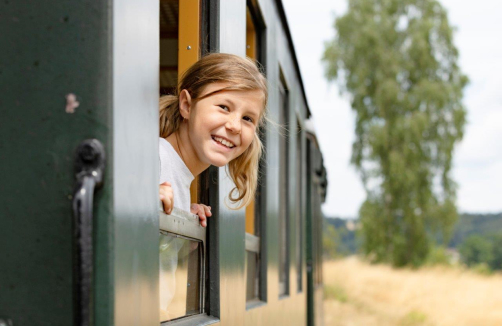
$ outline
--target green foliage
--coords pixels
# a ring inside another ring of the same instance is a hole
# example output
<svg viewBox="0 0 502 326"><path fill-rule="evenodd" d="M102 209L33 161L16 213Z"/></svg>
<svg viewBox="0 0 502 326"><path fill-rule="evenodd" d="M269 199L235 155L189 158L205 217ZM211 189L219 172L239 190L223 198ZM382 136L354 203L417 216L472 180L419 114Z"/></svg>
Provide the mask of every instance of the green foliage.
<svg viewBox="0 0 502 326"><path fill-rule="evenodd" d="M490 272L494 270L502 270L502 232L497 233L493 233L487 236L473 235L469 236L461 245L459 249L463 262L468 266L474 269L482 272L486 269Z"/></svg>
<svg viewBox="0 0 502 326"><path fill-rule="evenodd" d="M469 235L479 235L489 237L496 230L502 230L502 212L497 214L460 214L458 222L455 226L452 238L449 244L449 247L454 248L460 246Z"/></svg>
<svg viewBox="0 0 502 326"><path fill-rule="evenodd" d="M463 260L466 265L470 267L483 263L490 265L492 261L493 257L492 250L492 243L487 239L477 235L474 235L467 238L464 243L460 246L459 250Z"/></svg>
<svg viewBox="0 0 502 326"><path fill-rule="evenodd" d="M323 236L322 240L323 244L323 254L325 258L332 259L336 257L337 255L337 247L339 242L339 238L335 228L334 226L329 224L325 222L324 224L323 231Z"/></svg>
<svg viewBox="0 0 502 326"><path fill-rule="evenodd" d="M325 285L324 288L324 293L325 299L330 300L335 300L344 303L348 301L348 297L344 288L338 285Z"/></svg>
<svg viewBox="0 0 502 326"><path fill-rule="evenodd" d="M356 237L356 233L355 229L359 223L358 220L349 220L333 217L329 217L325 219L326 225L332 225L335 229L337 235L336 252L338 256L345 256L355 254L357 253L359 248L359 244ZM350 228L347 226L351 224L353 226Z"/></svg>
<svg viewBox="0 0 502 326"><path fill-rule="evenodd" d="M413 310L403 317L400 323L401 326L414 326L423 325L423 324L427 319L427 315L419 311Z"/></svg>
<svg viewBox="0 0 502 326"><path fill-rule="evenodd" d="M479 263L472 266L471 269L475 272L482 275L491 275L493 272L489 265L486 263Z"/></svg>
<svg viewBox="0 0 502 326"><path fill-rule="evenodd" d="M493 270L502 270L502 232L501 232L497 234L496 234L491 237L492 245L492 258L490 266Z"/></svg>
<svg viewBox="0 0 502 326"><path fill-rule="evenodd" d="M466 112L461 102L463 90L467 82L467 77L461 73L457 63L459 53L452 42L452 31L445 11L436 0L349 0L348 12L343 16L337 18L335 23L336 37L325 45L324 61L327 79L339 81L343 90L350 95L352 108L356 113L356 139L353 145L352 162L359 171L367 192L367 199L359 210L364 242L362 248L365 253L377 261L392 262L395 266L412 265L417 266L425 262L430 245L430 230L440 232L445 243L449 238L458 215L455 205L455 185L450 176L453 147L463 136Z"/></svg>
<svg viewBox="0 0 502 326"><path fill-rule="evenodd" d="M434 246L430 249L426 260L426 264L431 266L438 265L451 265L450 261L450 257L446 251L445 247L439 246Z"/></svg>

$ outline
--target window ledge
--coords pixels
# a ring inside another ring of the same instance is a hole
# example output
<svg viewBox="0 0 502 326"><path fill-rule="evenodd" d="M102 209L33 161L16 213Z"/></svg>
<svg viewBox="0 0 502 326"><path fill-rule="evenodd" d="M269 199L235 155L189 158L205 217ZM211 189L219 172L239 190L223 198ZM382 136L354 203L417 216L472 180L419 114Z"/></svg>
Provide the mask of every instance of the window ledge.
<svg viewBox="0 0 502 326"><path fill-rule="evenodd" d="M290 298L290 295L288 294L281 294L279 297L279 301L284 300Z"/></svg>
<svg viewBox="0 0 502 326"><path fill-rule="evenodd" d="M212 316L209 316L205 314L200 314L198 315L186 317L176 320L161 323L161 326L204 326L214 324L220 321L220 319Z"/></svg>
<svg viewBox="0 0 502 326"><path fill-rule="evenodd" d="M255 308L261 307L266 305L267 303L264 301L259 300L255 299L253 300L251 300L246 303L246 311L251 310Z"/></svg>

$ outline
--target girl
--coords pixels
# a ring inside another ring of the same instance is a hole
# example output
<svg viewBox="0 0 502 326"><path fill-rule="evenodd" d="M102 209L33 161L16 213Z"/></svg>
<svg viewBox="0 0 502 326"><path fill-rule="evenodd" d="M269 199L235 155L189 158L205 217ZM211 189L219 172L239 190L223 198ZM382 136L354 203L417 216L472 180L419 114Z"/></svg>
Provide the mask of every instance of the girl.
<svg viewBox="0 0 502 326"><path fill-rule="evenodd" d="M211 165L221 167L228 164L228 172L235 185L229 195L230 201L236 205L235 210L245 206L253 199L257 184L258 164L262 149L262 144L258 136L258 130L264 118L267 99L267 89L266 80L252 60L230 54L215 53L205 56L191 67L182 77L175 95L164 96L160 98L160 138L159 143L160 165L160 198L166 213L170 214L174 206L198 215L202 226L207 226L206 216L211 216L211 207L195 203L190 206L190 185L193 179Z"/></svg>
<svg viewBox="0 0 502 326"><path fill-rule="evenodd" d="M207 226L206 217L211 216L211 208L205 205L195 203L190 206L190 185L194 178L211 165L221 167L228 164L228 172L235 185L229 195L230 201L235 204L236 209L246 206L254 197L258 175L258 164L262 150L262 144L258 136L259 127L264 119L267 96L266 80L253 61L232 54L211 54L204 57L192 66L184 75L178 85L175 95L164 96L160 98L160 137L159 144L160 166L160 198L166 213L170 215L173 206L198 215L202 226ZM170 305L176 293L176 273L179 255L183 247L182 240L174 237L160 236L160 320L164 321L184 315L184 310L176 311L176 304Z"/></svg>

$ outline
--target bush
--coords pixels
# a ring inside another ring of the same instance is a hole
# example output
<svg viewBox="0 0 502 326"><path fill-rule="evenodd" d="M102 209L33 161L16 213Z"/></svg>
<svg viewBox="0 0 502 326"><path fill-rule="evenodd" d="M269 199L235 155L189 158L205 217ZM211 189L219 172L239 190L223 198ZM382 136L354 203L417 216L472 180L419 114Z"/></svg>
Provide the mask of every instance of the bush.
<svg viewBox="0 0 502 326"><path fill-rule="evenodd" d="M484 275L491 275L493 271L487 263L479 263L473 266L472 265L472 270L477 273Z"/></svg>
<svg viewBox="0 0 502 326"><path fill-rule="evenodd" d="M497 233L499 234L496 234L491 237L492 243L492 260L490 265L491 269L496 270L502 270L502 233Z"/></svg>
<svg viewBox="0 0 502 326"><path fill-rule="evenodd" d="M427 316L423 313L419 311L413 311L409 312L406 316L405 315L401 321L400 325L403 326L415 326L422 325L427 320Z"/></svg>
<svg viewBox="0 0 502 326"><path fill-rule="evenodd" d="M345 291L341 286L335 285L325 285L324 289L325 299L330 300L335 300L344 303L348 301L348 297Z"/></svg>
<svg viewBox="0 0 502 326"><path fill-rule="evenodd" d="M327 259L331 259L336 258L337 254L338 245L339 241L339 237L335 227L327 223L325 223L323 230L323 237L322 241L323 245L323 256Z"/></svg>
<svg viewBox="0 0 502 326"><path fill-rule="evenodd" d="M489 267L492 262L493 258L493 246L492 242L487 239L477 235L473 235L468 237L460 247L459 251L465 264L470 267L483 263L487 264Z"/></svg>
<svg viewBox="0 0 502 326"><path fill-rule="evenodd" d="M451 259L445 248L440 246L435 246L430 249L426 260L426 264L431 266L436 265L451 265Z"/></svg>

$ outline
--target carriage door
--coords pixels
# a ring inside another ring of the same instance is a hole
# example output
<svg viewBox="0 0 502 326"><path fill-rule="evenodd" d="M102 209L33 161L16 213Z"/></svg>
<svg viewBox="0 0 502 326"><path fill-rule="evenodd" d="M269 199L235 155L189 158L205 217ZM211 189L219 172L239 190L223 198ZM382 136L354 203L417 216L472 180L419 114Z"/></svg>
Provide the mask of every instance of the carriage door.
<svg viewBox="0 0 502 326"><path fill-rule="evenodd" d="M159 28L159 0L123 0L108 2L34 2L29 5L21 2L5 1L0 4L2 40L8 43L0 52L1 111L0 144L2 177L0 215L0 321L5 325L159 325L159 301L158 278L159 269L158 156ZM96 173L102 180L79 182L83 172L90 178ZM97 157L103 158L100 173L91 165L98 162ZM92 141L77 151L78 147L88 138ZM82 259L90 263L80 269ZM92 183L102 187L93 190ZM77 189L79 183L87 185ZM86 240L79 244L77 238Z"/></svg>

